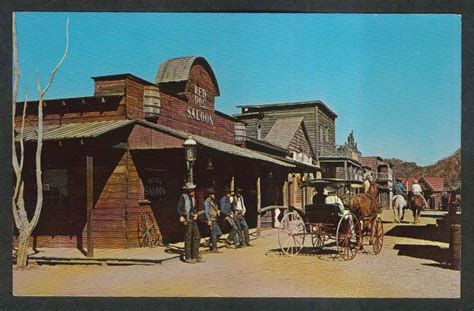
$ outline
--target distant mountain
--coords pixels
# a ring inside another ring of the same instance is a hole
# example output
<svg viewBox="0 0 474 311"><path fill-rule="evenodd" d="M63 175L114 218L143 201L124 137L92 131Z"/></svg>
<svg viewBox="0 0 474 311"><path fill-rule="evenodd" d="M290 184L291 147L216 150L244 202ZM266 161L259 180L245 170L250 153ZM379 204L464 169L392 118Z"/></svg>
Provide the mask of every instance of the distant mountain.
<svg viewBox="0 0 474 311"><path fill-rule="evenodd" d="M414 162L406 162L402 160L394 158L385 160L393 165L394 175L398 177L406 177L408 178L418 176L435 176L444 177L446 186L459 186L461 182L461 150L460 148L451 155L436 162L435 164L426 166L419 166Z"/></svg>

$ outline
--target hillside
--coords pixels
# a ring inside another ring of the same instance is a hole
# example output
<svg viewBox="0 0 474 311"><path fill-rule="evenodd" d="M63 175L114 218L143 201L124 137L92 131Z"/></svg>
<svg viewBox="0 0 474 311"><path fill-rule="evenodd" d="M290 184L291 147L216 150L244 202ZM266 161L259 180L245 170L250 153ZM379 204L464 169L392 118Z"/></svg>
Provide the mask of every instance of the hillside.
<svg viewBox="0 0 474 311"><path fill-rule="evenodd" d="M455 186L459 186L461 182L461 149L459 148L452 155L442 159L432 165L426 166L419 166L414 162L406 162L402 160L394 158L385 160L393 165L394 175L398 177L411 177L427 175L428 176L437 176L444 177L446 185Z"/></svg>

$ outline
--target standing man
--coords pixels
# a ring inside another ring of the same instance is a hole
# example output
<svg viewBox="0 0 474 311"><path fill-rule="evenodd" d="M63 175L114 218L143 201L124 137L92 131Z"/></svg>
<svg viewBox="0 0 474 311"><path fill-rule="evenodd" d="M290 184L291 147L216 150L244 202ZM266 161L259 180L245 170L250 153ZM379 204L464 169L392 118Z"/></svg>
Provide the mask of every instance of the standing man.
<svg viewBox="0 0 474 311"><path fill-rule="evenodd" d="M232 206L232 193L230 187L226 187L224 190L225 194L220 201L220 205L221 211L224 216L226 221L228 222L231 227L231 229L226 242L228 245L232 243L234 244L236 248L240 248L239 237L242 242L241 234L238 228L237 221L236 223L235 217ZM237 234L240 234L238 239Z"/></svg>
<svg viewBox="0 0 474 311"><path fill-rule="evenodd" d="M218 206L215 202L215 196L216 192L212 187L206 190L208 196L204 203L205 217L208 223L209 227L211 231L210 246L210 251L215 253L219 253L217 246L217 242L218 238L222 235L222 233L218 225L217 220L220 213Z"/></svg>
<svg viewBox="0 0 474 311"><path fill-rule="evenodd" d="M185 227L185 256L184 261L188 263L202 262L202 257L199 256L200 233L196 222L198 214L197 215L196 207L195 190L196 186L193 183L187 182L183 188L184 192L179 198L177 210L180 217L179 220Z"/></svg>
<svg viewBox="0 0 474 311"><path fill-rule="evenodd" d="M250 244L249 229L249 228L244 216L246 212L246 209L243 196L242 195L242 191L241 187L236 189L236 194L233 201L233 205L235 213L235 219L240 230L243 231L244 241L246 246L252 246L252 244ZM239 245L243 246L243 243L241 239L241 244Z"/></svg>
<svg viewBox="0 0 474 311"><path fill-rule="evenodd" d="M412 187L412 195L416 195L421 197L423 200L425 204L426 208L430 208L429 207L423 195L423 192L421 186L418 181L419 180L414 180Z"/></svg>

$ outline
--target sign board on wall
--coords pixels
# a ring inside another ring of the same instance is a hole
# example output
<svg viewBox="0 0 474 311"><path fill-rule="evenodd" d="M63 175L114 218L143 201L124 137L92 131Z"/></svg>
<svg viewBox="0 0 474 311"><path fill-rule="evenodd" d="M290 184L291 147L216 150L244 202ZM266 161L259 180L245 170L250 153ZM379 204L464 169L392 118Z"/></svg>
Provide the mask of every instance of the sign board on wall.
<svg viewBox="0 0 474 311"><path fill-rule="evenodd" d="M187 108L187 118L191 119L212 125L214 124L212 113L205 110L213 111L213 103L208 99L208 95L207 91L203 88L193 84L193 91L191 95L189 100L189 104Z"/></svg>
<svg viewBox="0 0 474 311"><path fill-rule="evenodd" d="M144 195L146 199L151 200L159 200L165 198L168 192L167 189L167 180L165 172L163 171L151 170L150 168L147 173L145 178L143 178L144 190Z"/></svg>

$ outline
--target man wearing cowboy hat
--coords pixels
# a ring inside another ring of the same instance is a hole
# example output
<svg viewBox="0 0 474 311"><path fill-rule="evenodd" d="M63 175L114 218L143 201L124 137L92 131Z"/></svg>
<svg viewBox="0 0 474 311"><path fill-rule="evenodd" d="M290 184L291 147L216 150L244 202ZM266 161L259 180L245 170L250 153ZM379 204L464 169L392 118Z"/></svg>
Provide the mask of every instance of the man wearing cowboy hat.
<svg viewBox="0 0 474 311"><path fill-rule="evenodd" d="M188 263L194 263L203 261L199 255L200 233L196 222L197 218L195 191L196 185L188 181L183 188L185 191L179 198L177 210L180 217L179 219L181 223L183 223L185 227L185 256L184 261Z"/></svg>
<svg viewBox="0 0 474 311"><path fill-rule="evenodd" d="M226 241L228 245L229 244L233 243L236 248L240 248L239 240L242 241L243 239L237 223L235 217L232 205L233 200L232 196L232 192L229 186L224 188L225 195L221 198L220 202L220 206L222 214L224 215L225 219L229 224L231 228L230 232ZM239 237L236 237L238 233Z"/></svg>
<svg viewBox="0 0 474 311"><path fill-rule="evenodd" d="M394 183L393 189L394 195L399 195L403 196L405 200L407 200L406 193L406 189L402 182L401 183L401 179L397 177L396 180L395 185Z"/></svg>
<svg viewBox="0 0 474 311"><path fill-rule="evenodd" d="M209 188L206 190L207 194L207 198L204 202L205 217L208 222L209 227L211 231L210 244L210 251L215 253L219 252L217 248L217 242L218 238L222 235L222 233L217 222L217 219L220 213L218 206L215 202L215 198L216 192L213 188Z"/></svg>
<svg viewBox="0 0 474 311"><path fill-rule="evenodd" d="M241 232L241 236L243 231L244 241L246 246L253 246L250 244L249 229L249 228L244 216L246 212L246 209L243 196L242 195L242 191L241 187L236 189L236 194L234 197L233 204L235 215L235 219L237 223L238 227ZM241 239L241 241L241 246L243 243Z"/></svg>
<svg viewBox="0 0 474 311"><path fill-rule="evenodd" d="M423 195L423 192L421 186L418 181L418 180L415 179L413 182L412 189L412 195L415 196L420 196L423 200L425 204L425 207L428 208L428 205Z"/></svg>

